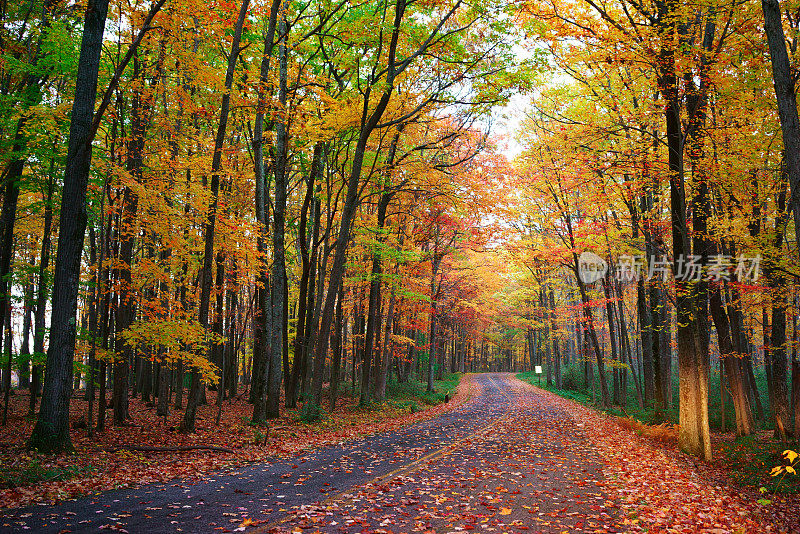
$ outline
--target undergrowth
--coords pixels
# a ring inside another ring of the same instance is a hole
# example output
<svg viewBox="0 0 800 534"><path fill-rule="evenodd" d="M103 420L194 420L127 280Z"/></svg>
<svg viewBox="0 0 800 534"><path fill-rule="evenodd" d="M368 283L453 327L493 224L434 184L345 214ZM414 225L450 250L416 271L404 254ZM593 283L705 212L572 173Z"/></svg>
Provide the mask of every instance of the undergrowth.
<svg viewBox="0 0 800 534"><path fill-rule="evenodd" d="M41 462L38 458L23 458L6 465L0 465L0 488L12 488L20 486L45 482L66 480L80 476L84 476L96 471L92 466L50 466Z"/></svg>

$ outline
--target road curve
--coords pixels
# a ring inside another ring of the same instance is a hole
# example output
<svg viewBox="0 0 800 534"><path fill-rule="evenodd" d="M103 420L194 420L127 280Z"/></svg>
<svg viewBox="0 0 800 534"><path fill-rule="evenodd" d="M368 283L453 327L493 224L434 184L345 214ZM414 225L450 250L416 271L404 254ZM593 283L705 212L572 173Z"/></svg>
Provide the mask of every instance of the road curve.
<svg viewBox="0 0 800 534"><path fill-rule="evenodd" d="M432 419L401 429L310 451L304 455L218 472L198 482L176 481L108 492L55 506L26 508L7 512L0 520L1 532L96 532L100 529L152 534L182 532L326 532L337 533L376 532L454 532L474 530L484 532L616 532L614 506L603 489L601 464L577 422L533 388L506 374L472 375L480 392L464 404ZM246 518L254 523L241 529Z"/></svg>

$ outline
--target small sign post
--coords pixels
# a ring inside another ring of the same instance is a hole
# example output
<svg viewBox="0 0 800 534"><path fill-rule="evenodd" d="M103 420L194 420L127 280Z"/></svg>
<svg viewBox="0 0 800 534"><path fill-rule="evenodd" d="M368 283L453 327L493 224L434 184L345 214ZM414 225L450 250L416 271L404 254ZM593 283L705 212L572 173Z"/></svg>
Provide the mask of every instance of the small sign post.
<svg viewBox="0 0 800 534"><path fill-rule="evenodd" d="M542 366L538 365L536 366L535 367L535 372L539 377L539 386L541 386L541 382Z"/></svg>

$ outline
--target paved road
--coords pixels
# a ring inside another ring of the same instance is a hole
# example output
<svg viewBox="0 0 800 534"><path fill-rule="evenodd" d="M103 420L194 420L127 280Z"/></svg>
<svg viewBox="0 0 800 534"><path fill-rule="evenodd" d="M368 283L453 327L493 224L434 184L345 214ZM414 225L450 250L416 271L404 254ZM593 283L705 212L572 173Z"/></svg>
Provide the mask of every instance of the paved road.
<svg viewBox="0 0 800 534"><path fill-rule="evenodd" d="M123 529L131 533L220 532L239 531L245 518L254 522L245 532L452 532L473 530L485 532L617 532L614 526L615 505L603 494L601 465L579 426L571 417L532 388L505 374L484 374L473 377L481 392L463 405L435 418L403 429L312 451L305 455L218 473L202 481L146 485L137 489L116 490L51 507L36 507L14 511L0 519L0 532L92 532Z"/></svg>

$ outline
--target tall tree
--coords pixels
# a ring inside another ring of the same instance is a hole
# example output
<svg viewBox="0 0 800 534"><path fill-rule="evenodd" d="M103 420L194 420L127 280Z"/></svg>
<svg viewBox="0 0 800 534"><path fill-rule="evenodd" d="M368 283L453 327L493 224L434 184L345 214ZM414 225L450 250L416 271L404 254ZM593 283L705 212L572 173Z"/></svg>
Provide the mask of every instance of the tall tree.
<svg viewBox="0 0 800 534"><path fill-rule="evenodd" d="M773 83L777 101L777 106L781 127L786 170L791 190L790 208L794 214L796 239L800 242L800 196L800 121L798 115L795 81L789 59L781 15L780 0L761 0L764 19L764 29L767 39L772 68Z"/></svg>
<svg viewBox="0 0 800 534"><path fill-rule="evenodd" d="M266 398L270 355L269 347L271 332L269 326L271 322L271 309L269 304L267 242L268 210L268 194L265 176L264 145L264 122L267 109L267 88L278 17L282 0L272 0L267 27L264 37L264 44L257 95L258 99L253 136L255 195L255 211L258 224L257 247L262 256L258 277L259 285L256 289L256 302L258 309L254 322L254 352L252 366L252 378L251 399L254 405L252 421L257 424L262 423L266 420L267 404Z"/></svg>
<svg viewBox="0 0 800 534"><path fill-rule="evenodd" d="M46 378L38 417L27 447L42 452L58 452L69 451L73 448L69 432L69 402L71 394L72 369L76 335L76 319L81 255L87 221L86 196L91 159L91 129L94 115L102 41L108 9L108 0L89 0L86 8L77 79L71 117L67 161L59 222L59 245L56 260L49 348L47 354Z"/></svg>

